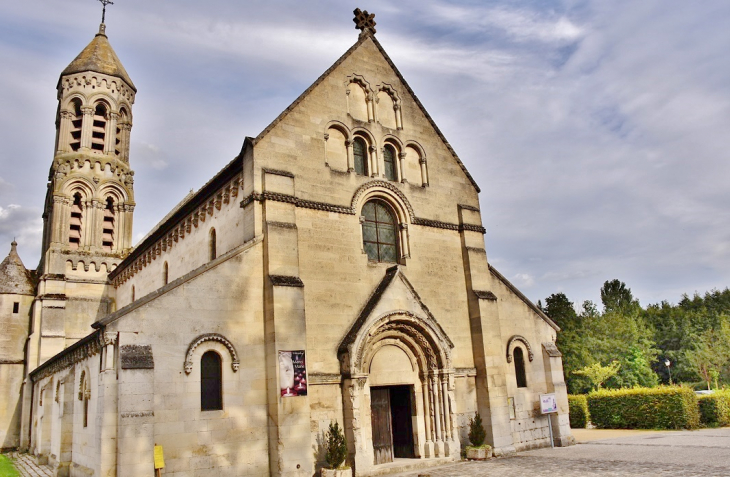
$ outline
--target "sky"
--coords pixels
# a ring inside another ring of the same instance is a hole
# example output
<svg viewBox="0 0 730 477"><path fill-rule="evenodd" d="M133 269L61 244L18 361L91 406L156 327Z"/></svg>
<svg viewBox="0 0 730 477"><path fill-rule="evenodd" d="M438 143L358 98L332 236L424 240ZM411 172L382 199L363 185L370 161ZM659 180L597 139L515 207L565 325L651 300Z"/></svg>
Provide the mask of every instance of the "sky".
<svg viewBox="0 0 730 477"><path fill-rule="evenodd" d="M489 262L534 301L562 291L578 306L584 299L599 302L600 287L607 280L623 280L644 306L730 286L730 1L631 0L398 0L235 1L225 0L117 0L106 10L107 37L138 89L134 111L130 160L135 173L134 239L139 240L191 190L199 188L238 153L246 136L254 137L358 39L351 12L357 7L375 14L378 39L481 187L480 199ZM40 254L43 200L54 148L57 76L93 38L101 18L101 4L92 0L0 2L0 256L15 237L25 266L36 268Z"/></svg>

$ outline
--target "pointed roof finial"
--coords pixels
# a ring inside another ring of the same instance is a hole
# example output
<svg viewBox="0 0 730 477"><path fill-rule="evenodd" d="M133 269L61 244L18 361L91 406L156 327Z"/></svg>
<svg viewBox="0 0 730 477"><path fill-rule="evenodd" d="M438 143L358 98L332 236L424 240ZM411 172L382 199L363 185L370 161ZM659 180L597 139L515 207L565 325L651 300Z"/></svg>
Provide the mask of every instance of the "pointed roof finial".
<svg viewBox="0 0 730 477"><path fill-rule="evenodd" d="M353 20L356 25L356 29L360 29L363 34L367 31L375 35L376 31L375 26L376 24L374 20L375 14L369 14L367 10L362 11L357 7L353 12L355 16Z"/></svg>
<svg viewBox="0 0 730 477"><path fill-rule="evenodd" d="M102 3L103 7L102 15L102 19L101 24L104 25L105 21L105 14L106 6L109 5L113 5L114 3L110 0L97 0ZM101 30L100 28L100 32L101 34Z"/></svg>

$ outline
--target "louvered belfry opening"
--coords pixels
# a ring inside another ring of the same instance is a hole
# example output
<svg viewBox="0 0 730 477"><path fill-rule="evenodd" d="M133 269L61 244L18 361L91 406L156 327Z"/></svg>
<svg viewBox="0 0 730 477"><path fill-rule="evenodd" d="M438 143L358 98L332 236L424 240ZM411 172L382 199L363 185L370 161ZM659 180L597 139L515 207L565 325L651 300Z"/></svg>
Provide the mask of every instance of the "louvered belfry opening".
<svg viewBox="0 0 730 477"><path fill-rule="evenodd" d="M81 140L83 116L81 109L81 102L77 99L72 101L73 111L74 116L71 121L70 138L69 146L72 151L79 151L81 144Z"/></svg>
<svg viewBox="0 0 730 477"><path fill-rule="evenodd" d="M81 238L83 214L81 195L76 193L73 199L73 203L71 207L71 211L69 235L69 245L71 249L79 249L81 242Z"/></svg>
<svg viewBox="0 0 730 477"><path fill-rule="evenodd" d="M125 109L120 109L119 120L116 128L115 143L115 155L120 156L122 152L122 140L123 132L122 125L127 123L127 113Z"/></svg>
<svg viewBox="0 0 730 477"><path fill-rule="evenodd" d="M100 103L95 106L92 128L92 134L91 149L95 151L103 152L105 143L107 123L107 107L102 103Z"/></svg>
<svg viewBox="0 0 730 477"><path fill-rule="evenodd" d="M102 244L103 249L109 251L113 250L114 243L115 207L112 197L108 197L105 204L103 221Z"/></svg>

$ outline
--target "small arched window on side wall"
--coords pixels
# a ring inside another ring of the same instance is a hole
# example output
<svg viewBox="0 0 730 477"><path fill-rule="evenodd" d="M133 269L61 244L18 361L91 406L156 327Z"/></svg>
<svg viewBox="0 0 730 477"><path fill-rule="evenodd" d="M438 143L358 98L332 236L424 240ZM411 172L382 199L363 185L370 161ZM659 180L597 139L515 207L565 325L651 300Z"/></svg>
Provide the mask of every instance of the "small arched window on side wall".
<svg viewBox="0 0 730 477"><path fill-rule="evenodd" d="M213 260L217 258L217 246L216 242L217 240L216 236L216 232L214 228L211 228L209 235L209 260Z"/></svg>
<svg viewBox="0 0 730 477"><path fill-rule="evenodd" d="M368 154L368 149L367 144L364 139L360 137L356 137L353 142L353 148L354 168L356 173L360 175L368 175Z"/></svg>
<svg viewBox="0 0 730 477"><path fill-rule="evenodd" d="M517 386L519 388L523 388L527 387L527 383L525 366L524 355L520 346L516 346L513 352L515 371Z"/></svg>
<svg viewBox="0 0 730 477"><path fill-rule="evenodd" d="M221 358L219 354L214 351L207 351L201 358L201 411L222 410L222 373Z"/></svg>
<svg viewBox="0 0 730 477"><path fill-rule="evenodd" d="M169 274L168 271L168 263L165 261L163 265L163 285L167 285L168 283Z"/></svg>
<svg viewBox="0 0 730 477"><path fill-rule="evenodd" d="M78 399L83 402L83 406L82 423L84 428L88 427L88 412L90 395L90 391L89 378L88 373L84 370L81 375L80 382Z"/></svg>
<svg viewBox="0 0 730 477"><path fill-rule="evenodd" d="M383 200L371 200L364 205L362 211L362 221L363 247L368 256L371 261L396 263L398 259L398 241L397 237L398 233L394 214L389 206Z"/></svg>
<svg viewBox="0 0 730 477"><path fill-rule="evenodd" d="M397 181L396 162L396 153L394 148L390 145L386 145L383 150L384 166L384 174L386 179L392 181Z"/></svg>
<svg viewBox="0 0 730 477"><path fill-rule="evenodd" d="M135 300L135 287L136 286L132 285L131 292L131 301L134 302Z"/></svg>

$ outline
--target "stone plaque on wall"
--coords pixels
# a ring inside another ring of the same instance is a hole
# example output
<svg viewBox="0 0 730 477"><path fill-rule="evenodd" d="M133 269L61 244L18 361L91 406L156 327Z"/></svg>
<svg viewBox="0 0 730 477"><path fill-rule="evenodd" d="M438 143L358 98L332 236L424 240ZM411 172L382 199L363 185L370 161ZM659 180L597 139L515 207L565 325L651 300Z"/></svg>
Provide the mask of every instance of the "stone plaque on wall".
<svg viewBox="0 0 730 477"><path fill-rule="evenodd" d="M121 369L154 369L154 363L151 345L123 345L120 347L121 363Z"/></svg>

